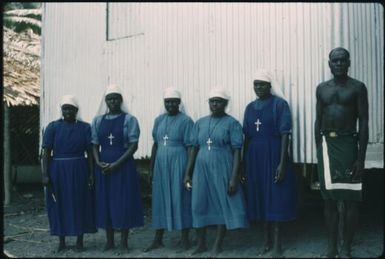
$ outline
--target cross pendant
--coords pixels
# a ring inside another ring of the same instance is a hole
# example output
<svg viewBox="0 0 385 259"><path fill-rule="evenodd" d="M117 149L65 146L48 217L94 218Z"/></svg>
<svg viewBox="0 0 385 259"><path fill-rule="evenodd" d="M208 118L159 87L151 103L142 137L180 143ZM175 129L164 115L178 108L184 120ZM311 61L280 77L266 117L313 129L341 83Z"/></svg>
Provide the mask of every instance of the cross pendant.
<svg viewBox="0 0 385 259"><path fill-rule="evenodd" d="M111 132L110 135L107 137L110 141L110 145L112 145L112 140L114 137Z"/></svg>
<svg viewBox="0 0 385 259"><path fill-rule="evenodd" d="M163 144L165 147L167 143L166 143L169 138L167 135L167 133L163 138L164 142Z"/></svg>
<svg viewBox="0 0 385 259"><path fill-rule="evenodd" d="M206 143L207 143L208 147L209 152L211 149L211 144L214 142L212 142L210 137L209 137Z"/></svg>
<svg viewBox="0 0 385 259"><path fill-rule="evenodd" d="M259 126L262 125L262 124L258 118L257 120L254 124L256 125L256 130L258 133L259 129Z"/></svg>

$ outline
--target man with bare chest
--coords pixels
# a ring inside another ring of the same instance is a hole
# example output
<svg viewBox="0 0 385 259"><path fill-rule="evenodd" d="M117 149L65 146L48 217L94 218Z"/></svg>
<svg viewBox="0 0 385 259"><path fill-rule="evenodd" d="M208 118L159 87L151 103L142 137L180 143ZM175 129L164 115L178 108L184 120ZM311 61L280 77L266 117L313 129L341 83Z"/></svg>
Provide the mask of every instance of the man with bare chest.
<svg viewBox="0 0 385 259"><path fill-rule="evenodd" d="M368 140L368 102L366 86L361 82L348 76L348 70L350 66L350 54L345 48L334 48L329 55L329 65L333 78L318 85L316 92L316 106L315 139L317 148L318 172L322 196L325 202L324 213L328 234L328 247L325 256L330 258L338 256L345 257L351 257L351 246L355 229L358 222L358 202L362 200L362 176L364 168L365 156ZM340 200L344 205L343 216L345 220L345 228L342 248L338 253L338 213L337 204Z"/></svg>

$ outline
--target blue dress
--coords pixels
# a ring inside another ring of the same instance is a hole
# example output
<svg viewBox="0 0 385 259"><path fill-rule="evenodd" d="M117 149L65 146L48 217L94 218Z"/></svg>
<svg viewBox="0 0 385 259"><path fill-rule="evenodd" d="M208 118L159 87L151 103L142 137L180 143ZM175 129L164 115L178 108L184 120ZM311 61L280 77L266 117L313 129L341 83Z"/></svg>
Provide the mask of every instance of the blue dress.
<svg viewBox="0 0 385 259"><path fill-rule="evenodd" d="M157 145L157 149L153 171L152 190L152 227L155 229L179 230L192 227L191 204L191 193L184 188L183 182L187 161L187 146L190 146L190 135L193 124L192 119L180 111L176 116L170 116L166 113L156 118L152 133L154 141ZM168 139L164 140L166 134Z"/></svg>
<svg viewBox="0 0 385 259"><path fill-rule="evenodd" d="M257 99L249 104L246 108L244 116L243 128L245 136L249 141L248 148L245 155L247 184L247 209L249 220L280 221L287 221L295 219L297 214L297 200L296 177L293 171L291 160L287 161L284 181L277 184L273 183L280 160L281 152L281 134L287 133L291 133L291 117L289 107L285 100L276 96L272 95L264 100Z"/></svg>
<svg viewBox="0 0 385 259"><path fill-rule="evenodd" d="M143 209L141 200L140 183L133 158L130 158L125 162L115 171L107 175L102 174L101 168L96 165L95 176L96 198L96 223L97 227L102 228L112 227L114 229L130 229L128 228L143 226L144 221L143 216ZM112 119L106 119L106 114L102 117L97 130L97 142L101 148L99 157L100 161L110 163L115 161L121 157L127 150L124 140L123 132L126 114L123 113ZM129 115L132 119L131 127L137 128L136 132L139 134L139 128L135 117ZM136 142L139 135L135 139Z"/></svg>
<svg viewBox="0 0 385 259"><path fill-rule="evenodd" d="M77 236L86 233L92 233L96 232L94 213L94 205L93 192L88 188L89 166L85 154L86 150L91 147L91 132L89 124L81 121L70 123L60 119L52 122L48 125L44 133L42 147L52 149L53 153L53 157L49 164L48 170L51 183L51 187L46 189L46 205L51 235L66 236Z"/></svg>
<svg viewBox="0 0 385 259"><path fill-rule="evenodd" d="M232 174L233 162L233 148L241 149L243 141L242 128L239 122L229 115L218 118L207 116L200 119L194 124L191 136L191 141L193 145L199 148L195 162L192 180L192 205L193 227L198 228L210 225L225 224L227 229L244 228L248 226L244 197L243 192L239 185L236 193L231 196L227 193ZM210 137L209 145L207 143Z"/></svg>

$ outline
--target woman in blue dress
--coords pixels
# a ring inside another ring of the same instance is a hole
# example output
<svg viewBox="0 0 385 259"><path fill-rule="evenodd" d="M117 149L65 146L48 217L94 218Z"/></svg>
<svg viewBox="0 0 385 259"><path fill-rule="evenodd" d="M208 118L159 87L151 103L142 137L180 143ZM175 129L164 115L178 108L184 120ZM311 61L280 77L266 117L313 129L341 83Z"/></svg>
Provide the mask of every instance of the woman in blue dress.
<svg viewBox="0 0 385 259"><path fill-rule="evenodd" d="M225 113L225 109L228 103L229 97L223 89L212 89L209 95L209 106L212 114L199 119L194 125L191 136L192 147L190 152L184 181L186 188L192 190L192 205L193 227L197 229L198 247L193 251L193 255L207 250L205 237L206 235L206 227L210 225L217 225L217 234L212 251L214 256L221 252L226 229L246 228L248 225L243 192L238 186L239 180L239 172L240 155L243 139L242 128L239 122L231 116Z"/></svg>
<svg viewBox="0 0 385 259"><path fill-rule="evenodd" d="M191 118L179 110L181 103L181 95L179 91L174 88L167 88L164 92L164 106L167 112L162 114L155 119L152 135L154 142L152 149L151 159L152 179L152 226L156 231L154 239L152 243L145 251L155 249L163 246L162 240L165 228L169 231L176 230L181 230L181 237L180 244L183 250L190 248L188 236L189 230L192 226L191 205L191 192L187 191L183 186L183 180L187 162L187 152L190 145L190 134L194 123Z"/></svg>
<svg viewBox="0 0 385 259"><path fill-rule="evenodd" d="M264 221L264 245L262 253L268 252L273 244L272 255L278 257L281 253L280 228L280 222L290 221L296 219L297 209L296 182L296 177L292 169L291 161L288 156L289 135L291 132L291 116L288 104L284 99L271 93L272 83L273 82L271 74L265 70L259 70L254 81L254 90L258 98L247 105L244 116L243 128L245 136L245 155L247 186L247 209L249 220L260 220ZM279 88L274 87L278 93Z"/></svg>
<svg viewBox="0 0 385 259"><path fill-rule="evenodd" d="M92 134L93 152L96 165L95 176L96 204L96 226L106 230L106 244L103 250L108 250L114 248L114 230L120 229L121 233L120 249L124 252L128 250L128 232L130 228L143 226L143 209L141 199L139 178L133 158L133 154L137 150L140 131L137 119L132 115L124 111L123 98L120 88L115 85L110 85L107 89L99 111L106 111L103 107L105 103L108 109L105 114L95 117L92 123Z"/></svg>
<svg viewBox="0 0 385 259"><path fill-rule="evenodd" d="M66 95L62 97L61 106L62 118L48 124L43 136L42 151L42 182L45 187L45 198L51 235L55 235L59 236L59 245L57 251L59 252L66 248L65 240L65 236L77 236L76 247L77 252L83 250L83 233L96 233L94 214L94 204L92 188L93 186L93 167L91 139L91 128L89 124L77 119L78 108L78 104L74 96L70 95ZM84 156L87 152L87 158Z"/></svg>

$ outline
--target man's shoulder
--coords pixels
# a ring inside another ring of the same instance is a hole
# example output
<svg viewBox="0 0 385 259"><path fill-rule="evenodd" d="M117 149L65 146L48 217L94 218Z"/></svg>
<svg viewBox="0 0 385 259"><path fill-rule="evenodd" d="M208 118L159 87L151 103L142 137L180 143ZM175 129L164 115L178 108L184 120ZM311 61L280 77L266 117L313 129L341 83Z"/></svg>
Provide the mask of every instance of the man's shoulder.
<svg viewBox="0 0 385 259"><path fill-rule="evenodd" d="M362 88L362 87L366 88L365 84L362 82L356 79L349 77L349 84L354 87Z"/></svg>
<svg viewBox="0 0 385 259"><path fill-rule="evenodd" d="M333 83L333 79L329 79L329 80L321 82L322 83L318 84L317 88L323 88L327 86L332 84Z"/></svg>

